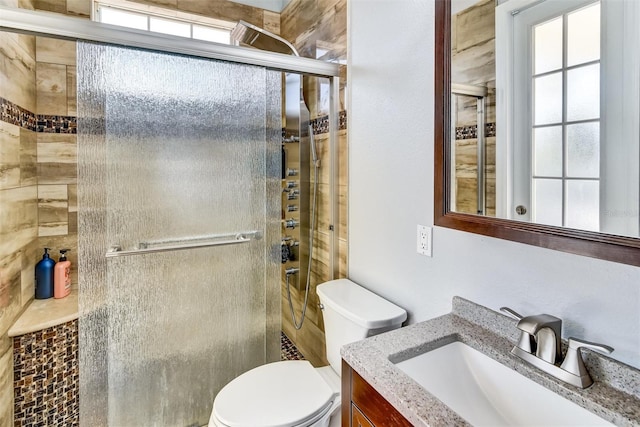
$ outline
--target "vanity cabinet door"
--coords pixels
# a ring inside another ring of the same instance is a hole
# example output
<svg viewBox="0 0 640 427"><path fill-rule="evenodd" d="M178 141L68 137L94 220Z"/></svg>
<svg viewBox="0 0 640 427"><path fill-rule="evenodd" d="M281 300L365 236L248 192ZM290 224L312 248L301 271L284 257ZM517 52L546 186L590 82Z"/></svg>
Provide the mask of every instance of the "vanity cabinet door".
<svg viewBox="0 0 640 427"><path fill-rule="evenodd" d="M342 426L345 427L410 427L413 425L405 418L383 397L343 360L342 367Z"/></svg>
<svg viewBox="0 0 640 427"><path fill-rule="evenodd" d="M375 427L362 413L358 408L358 407L352 404L352 413L351 426L356 427Z"/></svg>

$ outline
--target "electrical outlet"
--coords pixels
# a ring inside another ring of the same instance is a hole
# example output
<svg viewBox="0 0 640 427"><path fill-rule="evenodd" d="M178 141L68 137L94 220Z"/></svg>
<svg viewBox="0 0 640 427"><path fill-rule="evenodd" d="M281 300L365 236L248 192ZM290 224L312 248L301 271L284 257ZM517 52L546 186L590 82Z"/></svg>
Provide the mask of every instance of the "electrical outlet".
<svg viewBox="0 0 640 427"><path fill-rule="evenodd" d="M421 225L417 225L417 253L423 255L430 257L432 256L432 227Z"/></svg>

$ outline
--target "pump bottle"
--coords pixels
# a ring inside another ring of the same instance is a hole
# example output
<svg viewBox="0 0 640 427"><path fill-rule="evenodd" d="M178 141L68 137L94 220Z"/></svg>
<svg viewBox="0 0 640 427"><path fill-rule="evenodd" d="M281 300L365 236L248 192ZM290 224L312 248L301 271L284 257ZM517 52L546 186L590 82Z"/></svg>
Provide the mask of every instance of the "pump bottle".
<svg viewBox="0 0 640 427"><path fill-rule="evenodd" d="M71 287L70 269L71 265L70 261L67 260L66 253L70 249L60 249L60 255L59 262L56 263L54 269L54 298L58 299L66 297L70 293Z"/></svg>
<svg viewBox="0 0 640 427"><path fill-rule="evenodd" d="M55 263L48 254L49 248L44 248L44 254L42 259L35 265L35 299L46 299L54 296L54 267Z"/></svg>

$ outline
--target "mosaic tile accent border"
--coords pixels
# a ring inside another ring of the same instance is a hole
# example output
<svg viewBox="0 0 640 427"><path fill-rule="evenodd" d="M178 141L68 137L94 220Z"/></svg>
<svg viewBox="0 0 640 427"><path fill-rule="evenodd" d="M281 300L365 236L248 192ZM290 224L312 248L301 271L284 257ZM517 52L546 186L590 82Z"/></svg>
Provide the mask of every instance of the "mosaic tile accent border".
<svg viewBox="0 0 640 427"><path fill-rule="evenodd" d="M41 115L37 115L37 127L36 132L52 133L77 134L77 118L73 116L61 116Z"/></svg>
<svg viewBox="0 0 640 427"><path fill-rule="evenodd" d="M79 406L78 325L78 319L54 327L23 335L14 338L14 427L49 426L79 426Z"/></svg>
<svg viewBox="0 0 640 427"><path fill-rule="evenodd" d="M456 140L477 139L477 127L475 124L474 126L470 126L456 127ZM485 137L496 137L496 122L485 124Z"/></svg>
<svg viewBox="0 0 640 427"><path fill-rule="evenodd" d="M0 98L0 120L30 130L35 131L37 126L37 119L35 114L1 97Z"/></svg>
<svg viewBox="0 0 640 427"><path fill-rule="evenodd" d="M327 133L329 132L329 115L324 115L326 116L319 117L310 121L313 127L313 131L315 135ZM344 110L339 112L339 116L338 118L339 122L338 126L338 130L343 130L347 129L347 112Z"/></svg>
<svg viewBox="0 0 640 427"><path fill-rule="evenodd" d="M73 116L37 115L1 97L0 98L0 120L19 126L28 130L44 133L52 133L77 134L77 117ZM313 127L314 135L329 133L329 116L326 115L310 121ZM343 130L347 129L347 112L343 110L339 112L339 123L338 130ZM459 132L471 132L471 128L475 127L456 128L456 136ZM470 139L469 138L456 138L459 139Z"/></svg>
<svg viewBox="0 0 640 427"><path fill-rule="evenodd" d="M281 331L281 360L305 360L304 356L299 352L297 348L285 334Z"/></svg>
<svg viewBox="0 0 640 427"><path fill-rule="evenodd" d="M37 115L1 97L0 98L0 120L12 124L16 125L28 130L47 133L54 133L77 134L77 118L74 116L65 116Z"/></svg>

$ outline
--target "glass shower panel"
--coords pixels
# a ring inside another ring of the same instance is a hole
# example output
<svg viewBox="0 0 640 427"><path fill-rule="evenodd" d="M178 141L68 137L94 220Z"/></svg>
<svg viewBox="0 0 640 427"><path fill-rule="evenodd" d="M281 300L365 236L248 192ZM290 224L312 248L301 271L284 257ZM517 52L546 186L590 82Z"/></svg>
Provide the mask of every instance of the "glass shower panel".
<svg viewBox="0 0 640 427"><path fill-rule="evenodd" d="M251 368L279 358L280 300L279 292L280 204L281 74L257 67L112 46L78 43L80 257L81 422L85 425L133 426L206 425L215 395L227 382ZM184 249L195 244L204 247Z"/></svg>

